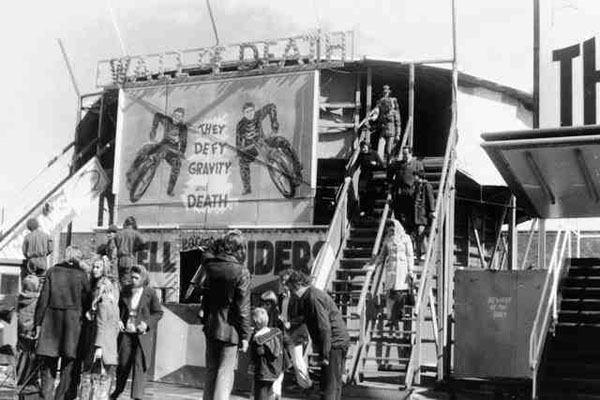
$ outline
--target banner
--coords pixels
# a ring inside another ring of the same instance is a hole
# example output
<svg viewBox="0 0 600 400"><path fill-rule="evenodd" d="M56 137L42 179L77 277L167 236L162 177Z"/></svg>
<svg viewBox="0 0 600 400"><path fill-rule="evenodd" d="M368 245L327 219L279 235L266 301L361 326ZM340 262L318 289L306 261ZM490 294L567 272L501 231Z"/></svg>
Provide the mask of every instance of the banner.
<svg viewBox="0 0 600 400"><path fill-rule="evenodd" d="M600 3L596 0L540 0L540 42L539 51L540 63L539 86L540 108L540 128L550 128L562 126L577 126L598 124L598 82L600 82L600 65L596 50L600 36L600 28L598 24L598 16L600 16Z"/></svg>
<svg viewBox="0 0 600 400"><path fill-rule="evenodd" d="M316 71L209 80L200 82L125 89L121 93L117 140L117 175L116 184L119 222L132 214L141 224L154 226L177 225L218 227L231 225L304 224L312 222L312 203L315 184L312 179L314 137L313 132Z"/></svg>
<svg viewBox="0 0 600 400"><path fill-rule="evenodd" d="M8 237L4 239L0 245L0 258L23 258L22 249L23 240L28 232L26 223L29 218L37 218L40 228L52 238L61 232L64 226L83 211L89 209L90 205L104 190L107 184L108 180L96 157L94 157L62 184L56 187L43 205L37 210L32 213L19 224Z"/></svg>

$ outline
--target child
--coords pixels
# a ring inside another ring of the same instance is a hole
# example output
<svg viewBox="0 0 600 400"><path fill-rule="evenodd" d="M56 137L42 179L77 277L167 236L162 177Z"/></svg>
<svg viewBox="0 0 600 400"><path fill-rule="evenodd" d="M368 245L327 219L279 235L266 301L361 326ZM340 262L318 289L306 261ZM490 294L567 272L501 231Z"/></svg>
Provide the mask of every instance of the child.
<svg viewBox="0 0 600 400"><path fill-rule="evenodd" d="M276 387L276 383L281 381L283 375L282 371L283 367L283 351L282 334L279 329L268 327L269 319L267 311L264 308L258 307L253 310L252 315L253 322L255 326L255 331L250 342L250 359L254 372L254 400L277 400L281 398L281 391Z"/></svg>
<svg viewBox="0 0 600 400"><path fill-rule="evenodd" d="M36 342L33 338L35 333L34 316L36 306L39 293L39 278L35 275L28 275L23 279L22 286L22 290L19 294L18 299L18 321L17 325L18 333L18 337L17 346L19 353L17 364L17 383L19 386L24 385L29 381L32 373L35 373L35 350ZM34 382L36 378L30 381Z"/></svg>

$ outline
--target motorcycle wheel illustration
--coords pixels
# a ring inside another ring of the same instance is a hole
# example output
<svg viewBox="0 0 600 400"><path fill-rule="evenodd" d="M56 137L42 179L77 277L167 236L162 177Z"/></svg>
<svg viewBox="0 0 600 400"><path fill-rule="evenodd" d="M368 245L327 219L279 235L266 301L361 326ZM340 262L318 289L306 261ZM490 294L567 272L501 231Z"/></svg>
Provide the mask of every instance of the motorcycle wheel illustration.
<svg viewBox="0 0 600 400"><path fill-rule="evenodd" d="M163 157L162 151L162 145L154 143L147 143L139 151L135 159L126 174L130 200L133 203L137 202L144 194L147 190L154 177L159 163Z"/></svg>
<svg viewBox="0 0 600 400"><path fill-rule="evenodd" d="M286 198L292 198L295 196L297 187L299 186L302 180L302 167L295 153L286 139L280 136L275 136L264 140L268 146L266 157L269 174L274 184L281 194Z"/></svg>

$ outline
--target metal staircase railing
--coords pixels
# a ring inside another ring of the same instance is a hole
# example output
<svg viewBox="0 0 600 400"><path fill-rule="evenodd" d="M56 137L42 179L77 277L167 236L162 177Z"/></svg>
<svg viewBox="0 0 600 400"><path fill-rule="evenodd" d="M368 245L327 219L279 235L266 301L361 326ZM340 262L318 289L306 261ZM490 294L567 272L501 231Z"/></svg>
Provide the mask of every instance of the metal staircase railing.
<svg viewBox="0 0 600 400"><path fill-rule="evenodd" d="M453 71L453 90L452 119L445 151L444 159L435 210L435 217L428 238L428 245L423 268L419 282L418 292L415 301L414 313L416 317L416 332L412 340L411 353L405 379L406 388L412 387L413 381L420 382L421 357L421 348L423 340L422 326L424 321L424 314L427 306L430 307L436 347L437 362L443 357L443 341L439 334L437 323L438 318L435 305L435 298L433 294L432 285L433 268L437 263L440 248L443 248L440 235L445 225L453 216L448 213L452 199L451 193L454 189L454 179L456 168L456 147L458 135L457 127L456 100L456 71Z"/></svg>
<svg viewBox="0 0 600 400"><path fill-rule="evenodd" d="M383 272L383 264L381 266L368 270L364 282L359 299L357 309L360 310L360 329L357 350L354 354L351 363L351 367L350 376L352 381L357 382L358 375L360 371L361 361L363 357L363 352L364 346L370 342L370 334L367 329L366 302L369 292L373 297L378 294ZM384 234L386 221L390 212L390 208L391 196L388 196L378 227L377 234L371 255L371 259L375 258L380 250Z"/></svg>
<svg viewBox="0 0 600 400"><path fill-rule="evenodd" d="M546 278L530 336L529 356L532 373L532 398L537 399L538 375L542 357L548 333L553 330L558 320L558 286L563 273L566 262L565 252L568 248L568 257L571 257L571 231L568 229L558 231L555 241L550 262L548 266Z"/></svg>
<svg viewBox="0 0 600 400"><path fill-rule="evenodd" d="M360 167L356 165L360 154L360 146L357 146L346 165L346 177L343 184L338 192L336 196L336 208L327 232L325 241L314 261L311 273L313 280L313 285L319 289L326 290L330 282L333 273L339 263L340 256L348 235L350 226L350 218L352 211L352 207L358 202L357 187L360 174ZM359 130L362 126L368 122L368 118L364 118L355 130ZM360 135L358 142L363 139L363 135Z"/></svg>

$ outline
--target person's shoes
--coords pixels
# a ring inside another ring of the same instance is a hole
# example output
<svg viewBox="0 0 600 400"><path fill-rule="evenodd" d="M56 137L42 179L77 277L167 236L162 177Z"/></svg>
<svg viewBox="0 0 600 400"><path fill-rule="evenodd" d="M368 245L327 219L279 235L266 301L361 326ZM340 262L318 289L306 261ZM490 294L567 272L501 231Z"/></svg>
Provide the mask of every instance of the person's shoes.
<svg viewBox="0 0 600 400"><path fill-rule="evenodd" d="M244 191L243 189L242 195L246 195L251 194L251 189L249 188L244 188Z"/></svg>

